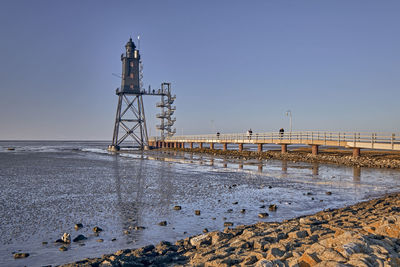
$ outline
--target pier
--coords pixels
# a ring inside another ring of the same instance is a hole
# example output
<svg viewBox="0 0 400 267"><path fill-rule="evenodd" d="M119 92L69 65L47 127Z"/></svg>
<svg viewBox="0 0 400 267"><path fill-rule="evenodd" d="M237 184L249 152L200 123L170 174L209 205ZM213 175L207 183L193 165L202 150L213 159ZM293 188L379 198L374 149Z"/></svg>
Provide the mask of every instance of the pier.
<svg viewBox="0 0 400 267"><path fill-rule="evenodd" d="M247 134L246 133L228 134L186 135L169 137L162 140L158 138L154 137L149 140L149 144L156 148L184 148L188 144L190 148L194 148L194 143L200 148L208 147L213 150L216 144L222 144L222 149L226 152L228 144L238 144L238 151L243 151L245 145L252 144L258 146L258 152L263 152L263 145L270 144L281 145L281 153L288 153L288 145L307 145L311 146L313 155L318 155L319 150L319 146L325 146L353 149L353 157L359 157L362 149L387 150L400 151L400 133L378 133L356 132L333 132L311 131L298 131L300 132L283 133L275 132Z"/></svg>

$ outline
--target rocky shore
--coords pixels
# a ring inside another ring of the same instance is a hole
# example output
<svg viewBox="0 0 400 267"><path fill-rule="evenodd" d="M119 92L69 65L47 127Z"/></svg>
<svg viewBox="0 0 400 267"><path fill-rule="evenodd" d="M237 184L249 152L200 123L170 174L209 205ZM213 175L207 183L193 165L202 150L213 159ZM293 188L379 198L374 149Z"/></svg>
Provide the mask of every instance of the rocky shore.
<svg viewBox="0 0 400 267"><path fill-rule="evenodd" d="M260 222L256 224L227 227L222 231L215 231L177 241L174 244L164 241L155 246L151 245L136 249L119 250L114 254L104 255L100 258L83 260L63 266L212 266L357 266L400 266L400 192L344 208L324 210L313 215L287 220L281 223L273 222Z"/></svg>
<svg viewBox="0 0 400 267"><path fill-rule="evenodd" d="M400 169L400 152L384 151L363 151L361 156L357 158L354 158L349 150L327 149L321 149L318 155L312 155L310 149L298 149L292 150L287 153L281 153L280 151L272 150L259 153L255 151L244 151L240 152L235 150L224 151L219 149L195 148L192 149L188 148L168 148L168 150L174 150L205 154L211 154L217 156L221 156L233 159L256 159L263 160L272 159L285 160L299 162L299 161L306 162L331 163L336 164L361 167L381 168Z"/></svg>

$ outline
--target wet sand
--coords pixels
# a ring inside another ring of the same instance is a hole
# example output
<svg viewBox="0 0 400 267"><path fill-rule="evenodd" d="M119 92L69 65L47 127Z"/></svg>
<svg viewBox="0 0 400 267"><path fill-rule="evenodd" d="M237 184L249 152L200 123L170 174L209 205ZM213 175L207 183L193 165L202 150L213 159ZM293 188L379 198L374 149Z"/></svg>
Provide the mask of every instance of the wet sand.
<svg viewBox="0 0 400 267"><path fill-rule="evenodd" d="M179 240L174 244L167 242L161 242L155 246L151 245L133 250L127 249L95 259L87 259L63 266L145 266L149 265L166 266L294 266L400 266L400 193L387 195L387 196L339 209L328 209L309 216L304 216L279 223L271 222L261 222L251 225L242 225L235 227L227 227L222 231L216 231Z"/></svg>

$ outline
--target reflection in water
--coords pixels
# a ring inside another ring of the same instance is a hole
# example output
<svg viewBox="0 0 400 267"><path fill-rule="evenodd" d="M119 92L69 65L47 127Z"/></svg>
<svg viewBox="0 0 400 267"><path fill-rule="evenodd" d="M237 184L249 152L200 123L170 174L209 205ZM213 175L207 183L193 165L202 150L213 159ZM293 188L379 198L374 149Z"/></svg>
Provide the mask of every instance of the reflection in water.
<svg viewBox="0 0 400 267"><path fill-rule="evenodd" d="M243 164L241 162L238 166L239 169L243 169Z"/></svg>
<svg viewBox="0 0 400 267"><path fill-rule="evenodd" d="M287 160L282 160L282 171L285 175L287 172Z"/></svg>
<svg viewBox="0 0 400 267"><path fill-rule="evenodd" d="M318 176L319 174L319 163L315 162L312 164L312 172L313 176Z"/></svg>
<svg viewBox="0 0 400 267"><path fill-rule="evenodd" d="M361 168L357 166L354 166L353 169L353 179L355 182L359 182L361 181L360 177L361 179Z"/></svg>
<svg viewBox="0 0 400 267"><path fill-rule="evenodd" d="M210 161L210 166L213 166L214 164L214 158L211 158Z"/></svg>
<svg viewBox="0 0 400 267"><path fill-rule="evenodd" d="M141 212L136 204L136 203L140 203L143 194L142 185L142 165L140 164L138 169L136 173L136 177L133 177L133 180L136 181L136 199L133 201L128 201L124 199L123 192L126 191L131 192L133 188L129 188L123 187L123 191L121 193L121 179L123 176L121 177L120 172L119 156L115 154L114 159L114 174L116 186L117 201L117 205L120 216L122 226L122 230L127 230L132 229L136 226L141 223ZM128 243L138 240L139 236L135 235L133 236L128 236Z"/></svg>
<svg viewBox="0 0 400 267"><path fill-rule="evenodd" d="M260 164L258 166L258 172L262 172L263 166L264 165Z"/></svg>

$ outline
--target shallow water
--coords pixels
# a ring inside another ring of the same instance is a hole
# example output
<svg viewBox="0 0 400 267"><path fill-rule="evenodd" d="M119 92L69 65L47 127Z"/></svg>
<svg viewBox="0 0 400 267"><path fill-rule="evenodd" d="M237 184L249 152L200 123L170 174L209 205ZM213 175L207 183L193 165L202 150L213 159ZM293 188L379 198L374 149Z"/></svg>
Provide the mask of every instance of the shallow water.
<svg viewBox="0 0 400 267"><path fill-rule="evenodd" d="M278 221L316 212L328 208L341 207L398 190L400 183L400 172L395 170L385 170L348 167L324 164L298 163L273 160L264 161L252 160L246 162L175 152L123 153L119 155L108 153L105 149L108 143L104 142L4 142L0 143L0 219L0 266L36 266L67 263L88 257L96 257L124 248L134 248L164 240L172 241L201 233L204 228L211 230L223 230L223 221L232 221L234 225L255 223L259 221ZM72 239L81 233L89 238L81 244L72 243L67 252L60 252L54 242L65 232L71 233ZM14 260L12 253L18 251L31 253L29 258ZM90 229L98 225L104 230L97 238ZM277 212L268 212L268 204L278 204ZM257 217L259 212L267 212L271 215L264 220ZM85 227L78 231L74 230L75 223L82 223ZM173 210L173 205L182 205L182 211ZM133 230L134 226L146 226L144 230ZM196 209L202 210L200 217L193 214ZM158 222L166 220L168 226L159 226ZM8 151L7 147L14 147L15 151ZM240 213L240 209L246 209L246 213ZM124 234L124 230L129 230L130 234ZM96 242L100 237L104 242ZM327 190L333 195L326 195ZM42 245L43 240L49 243Z"/></svg>

